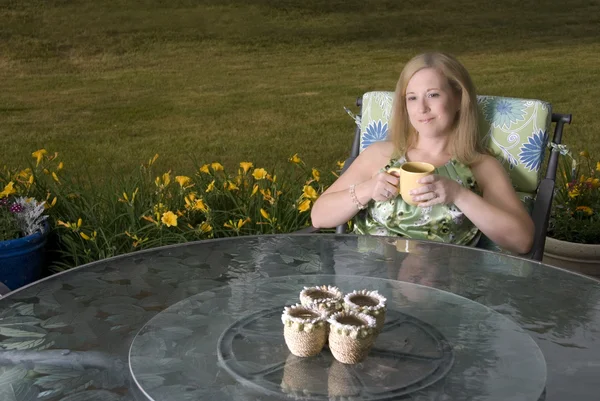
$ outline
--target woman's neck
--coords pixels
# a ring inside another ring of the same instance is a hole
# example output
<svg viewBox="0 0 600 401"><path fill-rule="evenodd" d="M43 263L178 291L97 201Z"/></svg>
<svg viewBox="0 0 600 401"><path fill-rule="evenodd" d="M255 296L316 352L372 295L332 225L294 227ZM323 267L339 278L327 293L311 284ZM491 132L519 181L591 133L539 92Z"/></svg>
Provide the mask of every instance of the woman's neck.
<svg viewBox="0 0 600 401"><path fill-rule="evenodd" d="M418 138L415 144L412 148L418 152L427 154L435 158L450 157L449 141L447 137L437 138L424 138L420 137L422 138Z"/></svg>
<svg viewBox="0 0 600 401"><path fill-rule="evenodd" d="M445 165L451 158L451 154L448 148L448 143L447 138L432 139L420 138L415 145L406 151L406 157L408 161L419 161L428 162L437 166Z"/></svg>

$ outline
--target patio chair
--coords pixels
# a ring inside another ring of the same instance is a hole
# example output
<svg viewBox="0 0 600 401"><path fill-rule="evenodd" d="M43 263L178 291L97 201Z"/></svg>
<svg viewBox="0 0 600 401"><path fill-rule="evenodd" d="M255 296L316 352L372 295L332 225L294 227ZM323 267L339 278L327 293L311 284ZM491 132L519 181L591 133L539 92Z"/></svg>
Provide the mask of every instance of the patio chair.
<svg viewBox="0 0 600 401"><path fill-rule="evenodd" d="M493 151L506 169L519 197L530 212L535 224L535 234L532 250L525 257L540 261L542 260L552 201L560 151L557 146L561 143L564 124L570 124L572 115L552 113L551 104L539 100L489 96L478 96L481 132L485 133L483 139L488 148ZM344 172L361 152L372 143L386 139L394 92L375 91L366 93L355 102L360 109L360 113L356 118L356 128L350 156L344 163ZM549 151L550 156L543 179L542 174L543 164L548 143L548 136L552 123L555 123L554 133ZM486 247L499 251L499 247L484 237L480 243L487 243ZM336 233L345 233L348 226L344 224L336 228ZM309 227L301 232L317 232L317 228Z"/></svg>

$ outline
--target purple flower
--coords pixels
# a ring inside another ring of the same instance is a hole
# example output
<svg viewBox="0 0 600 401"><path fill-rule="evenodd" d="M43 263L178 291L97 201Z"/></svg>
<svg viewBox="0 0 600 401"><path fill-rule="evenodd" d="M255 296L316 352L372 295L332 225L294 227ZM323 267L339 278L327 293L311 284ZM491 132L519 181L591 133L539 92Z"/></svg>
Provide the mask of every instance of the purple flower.
<svg viewBox="0 0 600 401"><path fill-rule="evenodd" d="M15 203L8 209L13 213L20 213L24 211L24 207L22 205Z"/></svg>

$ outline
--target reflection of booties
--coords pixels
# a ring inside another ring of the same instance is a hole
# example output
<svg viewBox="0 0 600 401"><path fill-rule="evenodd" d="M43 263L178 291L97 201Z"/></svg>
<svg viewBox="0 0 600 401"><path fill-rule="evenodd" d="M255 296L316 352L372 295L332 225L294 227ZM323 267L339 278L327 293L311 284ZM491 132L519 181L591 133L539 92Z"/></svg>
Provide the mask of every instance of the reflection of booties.
<svg viewBox="0 0 600 401"><path fill-rule="evenodd" d="M323 375L323 369L319 363L313 358L300 358L290 354L286 359L281 386L282 391L290 395L298 394L299 397L303 398L311 394L325 394L326 390Z"/></svg>
<svg viewBox="0 0 600 401"><path fill-rule="evenodd" d="M290 307L285 307L282 316L282 321L284 325L284 339L291 353L297 356L302 357L312 356L318 354L322 349L327 338L327 328L328 326L325 313L312 308L297 304Z"/></svg>
<svg viewBox="0 0 600 401"><path fill-rule="evenodd" d="M348 294L344 298L344 309L366 314L375 318L377 332L381 331L385 323L386 307L386 298L381 295L376 291L361 290L359 291L354 291Z"/></svg>
<svg viewBox="0 0 600 401"><path fill-rule="evenodd" d="M360 384L351 370L353 368L334 360L329 370L328 379L328 391L330 399L337 397L350 397L358 395L360 392Z"/></svg>
<svg viewBox="0 0 600 401"><path fill-rule="evenodd" d="M329 318L328 322L330 323L329 344L330 351L336 360L346 364L354 364L363 360L367 355L374 341L376 322L374 318L368 315L351 311L336 313Z"/></svg>

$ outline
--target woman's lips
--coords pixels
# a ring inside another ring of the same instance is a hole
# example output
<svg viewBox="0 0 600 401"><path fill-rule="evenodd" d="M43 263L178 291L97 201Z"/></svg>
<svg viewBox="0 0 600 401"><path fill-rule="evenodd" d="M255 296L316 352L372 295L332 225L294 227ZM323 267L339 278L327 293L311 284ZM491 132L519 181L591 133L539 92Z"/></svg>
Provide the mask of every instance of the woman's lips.
<svg viewBox="0 0 600 401"><path fill-rule="evenodd" d="M427 124L428 123L434 119L435 118L427 118L429 119L419 120L420 124L421 123Z"/></svg>

